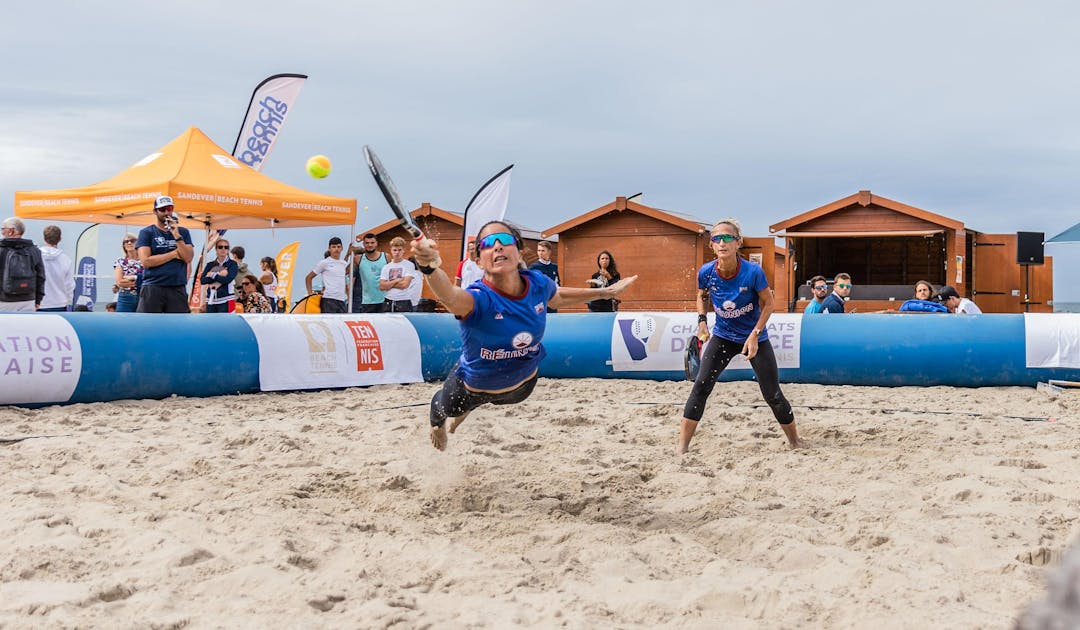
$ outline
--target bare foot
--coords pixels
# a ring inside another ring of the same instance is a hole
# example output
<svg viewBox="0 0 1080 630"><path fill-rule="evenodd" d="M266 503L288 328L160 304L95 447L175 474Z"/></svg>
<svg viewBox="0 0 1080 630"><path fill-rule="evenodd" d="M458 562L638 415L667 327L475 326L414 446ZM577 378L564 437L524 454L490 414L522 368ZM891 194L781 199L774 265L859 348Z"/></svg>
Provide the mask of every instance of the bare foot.
<svg viewBox="0 0 1080 630"><path fill-rule="evenodd" d="M444 451L448 442L448 438L446 430L444 426L440 426L431 428L430 436L432 445L439 451Z"/></svg>
<svg viewBox="0 0 1080 630"><path fill-rule="evenodd" d="M798 434L795 421L790 423L780 425L785 435L789 442L789 448L794 449L802 448L806 446L805 444Z"/></svg>
<svg viewBox="0 0 1080 630"><path fill-rule="evenodd" d="M463 414L454 418L450 424L449 433L455 433L457 428L468 416L470 412L467 412Z"/></svg>
<svg viewBox="0 0 1080 630"><path fill-rule="evenodd" d="M676 449L676 455L682 455L688 453L689 445L696 431L698 425L698 421L692 420L684 417L681 421L678 442Z"/></svg>

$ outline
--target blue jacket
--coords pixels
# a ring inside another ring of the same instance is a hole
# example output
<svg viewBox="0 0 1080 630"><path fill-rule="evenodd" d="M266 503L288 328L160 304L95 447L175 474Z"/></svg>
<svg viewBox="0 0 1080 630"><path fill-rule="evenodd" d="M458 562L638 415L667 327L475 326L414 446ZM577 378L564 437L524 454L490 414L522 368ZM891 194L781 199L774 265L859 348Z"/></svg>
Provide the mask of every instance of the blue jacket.
<svg viewBox="0 0 1080 630"><path fill-rule="evenodd" d="M845 304L842 298L833 292L822 301L822 313L837 314L841 314L845 312Z"/></svg>
<svg viewBox="0 0 1080 630"><path fill-rule="evenodd" d="M216 258L205 265L200 281L207 292L207 304L220 304L225 303L234 298L234 281L238 273L238 264L229 257L224 263L219 263ZM214 292L208 285L219 282L221 286ZM223 268L226 272L225 276L216 275Z"/></svg>
<svg viewBox="0 0 1080 630"><path fill-rule="evenodd" d="M909 299L903 303L899 309L902 312L919 312L942 313L947 313L948 309L942 303L925 300L917 299Z"/></svg>

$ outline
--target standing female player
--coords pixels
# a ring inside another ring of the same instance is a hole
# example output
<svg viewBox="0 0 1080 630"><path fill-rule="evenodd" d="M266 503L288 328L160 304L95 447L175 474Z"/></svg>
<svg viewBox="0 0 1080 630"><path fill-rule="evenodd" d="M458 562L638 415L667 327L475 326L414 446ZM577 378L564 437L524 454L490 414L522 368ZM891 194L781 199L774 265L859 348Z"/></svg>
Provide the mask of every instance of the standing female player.
<svg viewBox="0 0 1080 630"><path fill-rule="evenodd" d="M706 401L713 389L720 374L736 354L745 355L753 368L763 396L787 437L791 448L800 448L803 444L798 436L791 406L780 389L776 359L766 331L766 324L774 309L774 300L763 271L759 265L739 258L738 253L742 240L740 227L736 219L722 219L711 230L711 246L718 260L705 264L698 272L698 335L703 338L708 335L705 310L710 302L716 314L716 324L701 357L700 369L685 407L676 453L685 454L703 413Z"/></svg>
<svg viewBox="0 0 1080 630"><path fill-rule="evenodd" d="M434 294L459 321L463 350L459 361L430 403L431 442L436 449L444 451L448 440L445 422L448 417L454 418L448 430L452 434L471 411L485 403L514 404L525 400L532 392L537 381L539 365L546 353L541 341L545 332L547 309L600 298L614 298L635 281L636 275L602 288L576 288L560 287L538 271L522 269L522 242L517 230L498 220L482 225L477 237L478 263L484 271L483 279L467 288L454 286L453 279L441 270L437 244L431 240L413 241L412 248L419 270L424 273Z"/></svg>

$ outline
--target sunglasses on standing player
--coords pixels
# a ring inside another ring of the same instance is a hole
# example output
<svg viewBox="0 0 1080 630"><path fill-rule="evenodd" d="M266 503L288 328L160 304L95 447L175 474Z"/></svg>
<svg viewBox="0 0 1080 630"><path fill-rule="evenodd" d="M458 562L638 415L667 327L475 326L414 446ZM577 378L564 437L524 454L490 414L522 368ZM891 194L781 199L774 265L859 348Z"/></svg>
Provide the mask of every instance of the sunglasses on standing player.
<svg viewBox="0 0 1080 630"><path fill-rule="evenodd" d="M710 240L714 243L730 243L738 239L738 237L734 235L728 234L717 234L711 236Z"/></svg>
<svg viewBox="0 0 1080 630"><path fill-rule="evenodd" d="M506 233L493 233L481 238L477 242L478 248L481 250L489 249L495 246L497 243L503 245L504 247L517 244L516 239L512 234Z"/></svg>

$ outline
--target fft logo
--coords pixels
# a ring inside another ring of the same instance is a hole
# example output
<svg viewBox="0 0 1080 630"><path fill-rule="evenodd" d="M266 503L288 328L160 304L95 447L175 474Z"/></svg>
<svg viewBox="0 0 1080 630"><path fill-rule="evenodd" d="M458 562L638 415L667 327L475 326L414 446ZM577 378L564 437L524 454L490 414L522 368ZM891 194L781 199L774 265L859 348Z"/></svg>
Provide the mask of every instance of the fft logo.
<svg viewBox="0 0 1080 630"><path fill-rule="evenodd" d="M637 315L631 318L619 318L618 323L623 341L632 360L639 361L648 357L650 352L655 352L659 350L663 331L667 326L669 318L656 315Z"/></svg>
<svg viewBox="0 0 1080 630"><path fill-rule="evenodd" d="M369 371L383 371L383 365L381 344L376 330L369 321L347 321L346 323L354 339L356 350L358 372Z"/></svg>

